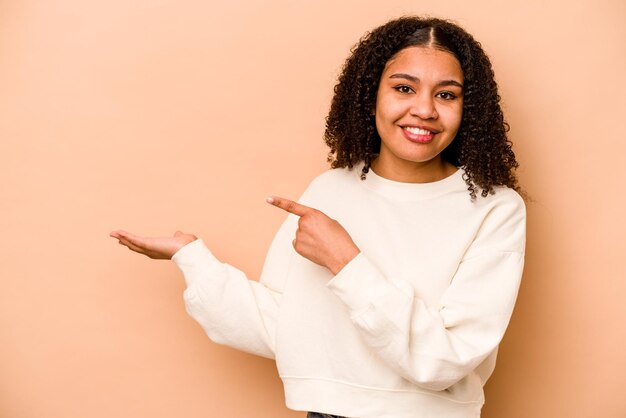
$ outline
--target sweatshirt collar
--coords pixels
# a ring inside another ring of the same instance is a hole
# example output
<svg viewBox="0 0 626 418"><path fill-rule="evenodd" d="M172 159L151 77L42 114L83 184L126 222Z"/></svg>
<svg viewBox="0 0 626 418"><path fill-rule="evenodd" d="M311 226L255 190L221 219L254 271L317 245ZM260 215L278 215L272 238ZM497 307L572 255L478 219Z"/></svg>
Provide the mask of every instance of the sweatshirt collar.
<svg viewBox="0 0 626 418"><path fill-rule="evenodd" d="M408 183L395 181L379 176L371 168L367 174L366 178L363 182L365 186L386 197L395 200L404 201L430 199L448 193L460 191L467 192L467 186L463 178L464 170L460 167L451 175L443 179L434 182L422 183ZM354 171L360 176L362 165Z"/></svg>

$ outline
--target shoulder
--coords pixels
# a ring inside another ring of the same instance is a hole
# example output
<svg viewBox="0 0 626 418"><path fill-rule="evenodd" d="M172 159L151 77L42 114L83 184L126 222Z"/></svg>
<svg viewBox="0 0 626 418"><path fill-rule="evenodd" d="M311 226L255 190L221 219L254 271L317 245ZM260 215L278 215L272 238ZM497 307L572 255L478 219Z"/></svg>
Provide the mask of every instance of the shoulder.
<svg viewBox="0 0 626 418"><path fill-rule="evenodd" d="M523 198L514 190L507 187L497 187L493 193L484 198L479 195L474 203L480 210L481 217L480 226L475 239L474 251L477 247L483 250L488 249L498 249L502 251L507 251L524 253L526 230L526 208Z"/></svg>
<svg viewBox="0 0 626 418"><path fill-rule="evenodd" d="M307 201L323 199L334 195L337 193L344 193L360 181L360 170L355 167L351 169L345 168L330 169L322 173L312 180L301 197L302 201L305 205Z"/></svg>
<svg viewBox="0 0 626 418"><path fill-rule="evenodd" d="M485 198L481 197L477 197L478 202L484 200L483 204L487 205L490 210L488 211L505 217L510 217L514 216L520 218L525 219L526 215L526 208L524 200L521 195L512 189L504 186L495 188L494 193L489 195Z"/></svg>
<svg viewBox="0 0 626 418"><path fill-rule="evenodd" d="M495 213L505 217L511 214L518 214L524 216L526 212L524 198L515 190L506 186L494 186L493 191L485 196L482 195L483 189L475 185L476 197L472 199L467 181L467 175L464 167L460 167L456 173L439 183L444 184L445 181L445 194L435 197L442 197L434 203L439 205L448 207L457 212L459 216L474 216L478 214L483 217L489 214Z"/></svg>
<svg viewBox="0 0 626 418"><path fill-rule="evenodd" d="M351 168L342 168L330 169L322 173L312 180L308 188L323 187L339 183L354 182L361 179L360 178L361 169L357 167Z"/></svg>

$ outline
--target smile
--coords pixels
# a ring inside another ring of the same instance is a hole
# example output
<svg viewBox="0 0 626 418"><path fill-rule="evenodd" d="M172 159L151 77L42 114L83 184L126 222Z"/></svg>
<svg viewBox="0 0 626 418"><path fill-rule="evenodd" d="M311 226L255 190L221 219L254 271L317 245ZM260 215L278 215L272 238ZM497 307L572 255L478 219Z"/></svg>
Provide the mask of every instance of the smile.
<svg viewBox="0 0 626 418"><path fill-rule="evenodd" d="M402 130L405 136L409 141L423 144L431 142L437 132L431 131L423 128L411 126L403 126Z"/></svg>
<svg viewBox="0 0 626 418"><path fill-rule="evenodd" d="M434 133L431 131L417 127L404 127L402 128L410 133L417 135L430 135Z"/></svg>

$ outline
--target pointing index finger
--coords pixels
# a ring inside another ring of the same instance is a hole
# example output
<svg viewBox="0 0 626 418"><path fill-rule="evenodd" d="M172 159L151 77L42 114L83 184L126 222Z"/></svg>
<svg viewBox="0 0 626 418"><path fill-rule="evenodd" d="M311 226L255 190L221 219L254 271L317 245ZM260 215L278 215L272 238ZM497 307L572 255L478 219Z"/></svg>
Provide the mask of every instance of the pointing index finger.
<svg viewBox="0 0 626 418"><path fill-rule="evenodd" d="M269 203L288 212L298 216L303 216L309 213L314 210L314 209L291 200L279 197L274 196L270 196L265 200Z"/></svg>

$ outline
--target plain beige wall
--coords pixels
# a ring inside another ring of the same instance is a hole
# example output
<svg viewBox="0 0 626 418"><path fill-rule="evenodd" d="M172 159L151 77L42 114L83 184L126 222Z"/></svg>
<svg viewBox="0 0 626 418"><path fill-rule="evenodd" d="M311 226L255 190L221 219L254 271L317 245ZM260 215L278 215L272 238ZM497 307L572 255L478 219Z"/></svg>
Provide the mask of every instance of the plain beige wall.
<svg viewBox="0 0 626 418"><path fill-rule="evenodd" d="M123 228L143 234L169 234L178 228L203 236L219 257L257 277L268 245L284 215L263 203L269 193L297 198L310 179L326 168L322 133L332 87L349 49L366 30L402 14L428 14L455 19L479 39L493 59L521 168L519 177L534 200L529 206L527 267L516 311L501 348L498 367L486 390L485 418L616 418L626 416L625 296L624 189L626 142L622 126L626 113L626 9L624 0L586 1L308 1L228 2L127 0L4 0L0 2L0 308L0 418L198 417L301 417L305 414L287 411L273 363L212 344L184 311L182 277L170 262L149 260L124 250L108 237L109 230Z"/></svg>

